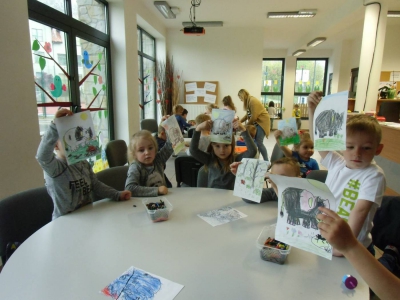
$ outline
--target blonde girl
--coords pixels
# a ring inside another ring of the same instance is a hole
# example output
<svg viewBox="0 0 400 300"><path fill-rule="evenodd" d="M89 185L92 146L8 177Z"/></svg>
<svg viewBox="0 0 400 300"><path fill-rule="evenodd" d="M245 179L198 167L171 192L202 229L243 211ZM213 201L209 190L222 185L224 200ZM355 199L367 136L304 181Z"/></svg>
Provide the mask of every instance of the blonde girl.
<svg viewBox="0 0 400 300"><path fill-rule="evenodd" d="M211 115L212 108L213 109L218 109L219 107L217 105L213 104L209 104L205 106L205 110L204 114L208 114Z"/></svg>
<svg viewBox="0 0 400 300"><path fill-rule="evenodd" d="M240 161L244 158L254 158L257 152L257 148L249 134L241 123L237 121L233 123L234 127L235 127L242 131L241 135L244 139L247 146L247 151L240 154L235 154L235 140L233 135L230 144L219 143L211 142L206 152L201 151L199 148L199 143L201 131L206 130L212 130L212 121L208 120L198 125L193 135L190 146L190 152L193 157L204 164L208 175L208 182L207 187L211 188L215 188L233 190L234 187L235 177L230 171L230 164L236 161Z"/></svg>

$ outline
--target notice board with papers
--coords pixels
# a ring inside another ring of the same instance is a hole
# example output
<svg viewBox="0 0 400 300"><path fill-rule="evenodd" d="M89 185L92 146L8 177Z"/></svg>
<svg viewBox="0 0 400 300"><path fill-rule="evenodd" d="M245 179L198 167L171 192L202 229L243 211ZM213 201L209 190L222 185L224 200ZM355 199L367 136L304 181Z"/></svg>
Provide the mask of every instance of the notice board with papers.
<svg viewBox="0 0 400 300"><path fill-rule="evenodd" d="M184 81L184 104L208 104L210 103L215 104L217 100L218 92L218 81Z"/></svg>

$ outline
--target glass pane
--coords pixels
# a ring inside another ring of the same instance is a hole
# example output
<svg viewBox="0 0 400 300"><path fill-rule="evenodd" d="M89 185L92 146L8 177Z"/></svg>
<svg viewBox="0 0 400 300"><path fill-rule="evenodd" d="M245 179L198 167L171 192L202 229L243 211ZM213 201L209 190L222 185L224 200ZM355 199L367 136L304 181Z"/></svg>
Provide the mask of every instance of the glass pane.
<svg viewBox="0 0 400 300"><path fill-rule="evenodd" d="M65 0L37 0L37 1L47 5L52 8L57 10L63 13L66 13L65 6Z"/></svg>
<svg viewBox="0 0 400 300"><path fill-rule="evenodd" d="M309 93L312 91L320 90L323 91L324 89L324 77L325 73L326 61L324 60L304 60L298 59L297 62L296 72L295 87L295 93Z"/></svg>
<svg viewBox="0 0 400 300"><path fill-rule="evenodd" d="M71 0L72 8L72 17L106 34L107 27L106 16L106 8L104 4L98 1L76 0Z"/></svg>
<svg viewBox="0 0 400 300"><path fill-rule="evenodd" d="M141 49L141 32L138 28L137 30L137 47L138 51L141 51L142 47Z"/></svg>
<svg viewBox="0 0 400 300"><path fill-rule="evenodd" d="M282 84L282 75L283 63L282 61L274 60L263 60L262 68L263 72L262 81L261 87L262 85L262 92L281 92Z"/></svg>
<svg viewBox="0 0 400 300"><path fill-rule="evenodd" d="M42 105L46 103L47 107L38 107L38 112L40 132L44 133L53 118L59 106L60 105L48 106L55 102L70 102L70 86L67 60L68 59L65 40L67 35L63 32L58 30L36 22L29 20L31 40L32 57L36 94L36 103ZM38 32L41 32L41 37L42 41L38 40Z"/></svg>
<svg viewBox="0 0 400 300"><path fill-rule="evenodd" d="M140 79L138 82L139 86L138 91L139 89L139 103L141 111L140 112L140 122L143 118L142 110L144 110L144 108L142 104L143 102L143 97L142 88L143 90L141 71L143 66L142 65L142 61L141 56L138 55L138 79Z"/></svg>
<svg viewBox="0 0 400 300"><path fill-rule="evenodd" d="M144 113L144 119L151 118L156 118L155 113L155 109L156 103L154 95L155 87L155 80L154 82L155 74L155 62L145 58L143 58L143 74L144 78L143 79L144 95L143 99Z"/></svg>
<svg viewBox="0 0 400 300"><path fill-rule="evenodd" d="M90 108L92 111L92 115L96 133L99 137L99 140L102 145L105 145L109 138L108 102L108 96L107 87L108 89L106 62L106 57L107 53L105 48L96 44L92 43L80 38L76 38L77 50L77 59L81 58L81 64L78 68L79 76L79 85L81 108L84 109Z"/></svg>
<svg viewBox="0 0 400 300"><path fill-rule="evenodd" d="M143 34L142 36L143 40L143 53L144 53L152 57L154 57L155 56L154 51L154 43L155 43L154 39L150 37L144 33Z"/></svg>
<svg viewBox="0 0 400 300"><path fill-rule="evenodd" d="M262 95L261 98L261 100L264 105L264 106L268 112L268 109L270 101L273 101L276 113L276 115L275 117L281 118L282 116L282 99L280 95Z"/></svg>
<svg viewBox="0 0 400 300"><path fill-rule="evenodd" d="M293 109L294 109L294 105L297 104L299 105L299 108L301 112L301 118L308 117L308 109L307 100L307 96L294 96L293 107L290 108Z"/></svg>

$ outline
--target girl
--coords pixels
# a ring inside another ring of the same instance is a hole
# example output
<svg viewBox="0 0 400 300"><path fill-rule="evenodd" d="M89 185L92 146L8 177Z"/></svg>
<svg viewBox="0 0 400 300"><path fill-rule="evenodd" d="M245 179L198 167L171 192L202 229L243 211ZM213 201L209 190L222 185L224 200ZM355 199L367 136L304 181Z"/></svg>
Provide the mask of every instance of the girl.
<svg viewBox="0 0 400 300"><path fill-rule="evenodd" d="M202 130L212 130L212 120L209 120L202 123L197 126L191 141L190 148L190 152L193 157L204 164L208 175L208 182L207 187L211 188L215 188L233 190L234 187L235 177L230 171L230 164L236 161L240 161L244 158L254 158L257 152L256 146L249 134L241 123L237 121L233 123L235 127L242 131L241 135L244 137L247 147L247 151L240 154L235 154L235 140L233 135L232 140L230 144L227 144L211 142L206 152L201 151L199 148L199 144L200 134Z"/></svg>
<svg viewBox="0 0 400 300"><path fill-rule="evenodd" d="M319 170L319 166L316 160L310 157L314 154L314 145L309 133L304 132L300 134L300 143L294 145L292 151L286 146L280 146L283 152L286 157L292 157L296 159L299 163L301 172L301 177L305 178L308 173L312 170ZM274 134L277 144L280 145L279 138L282 134L282 131L276 130Z"/></svg>
<svg viewBox="0 0 400 300"><path fill-rule="evenodd" d="M157 152L158 148L157 143L153 135L148 130L141 130L133 135L128 148L128 152L129 160L133 162L129 166L127 178L125 186L127 190L131 191L133 197L142 197L146 196L155 197L159 195L164 195L168 193L168 188L166 187L166 183L164 175L164 167L167 161L173 152L172 146L168 138L163 148Z"/></svg>
<svg viewBox="0 0 400 300"><path fill-rule="evenodd" d="M270 117L270 129L272 132L273 128L273 121L276 114L275 104L274 101L270 101L268 107L268 113Z"/></svg>
<svg viewBox="0 0 400 300"><path fill-rule="evenodd" d="M236 108L232 100L231 96L227 95L229 96L225 96L222 101L223 105L224 105L223 109L232 110L234 110L236 113Z"/></svg>
<svg viewBox="0 0 400 300"><path fill-rule="evenodd" d="M205 110L204 114L212 115L211 114L212 109L218 109L218 106L214 104L209 104L205 106Z"/></svg>

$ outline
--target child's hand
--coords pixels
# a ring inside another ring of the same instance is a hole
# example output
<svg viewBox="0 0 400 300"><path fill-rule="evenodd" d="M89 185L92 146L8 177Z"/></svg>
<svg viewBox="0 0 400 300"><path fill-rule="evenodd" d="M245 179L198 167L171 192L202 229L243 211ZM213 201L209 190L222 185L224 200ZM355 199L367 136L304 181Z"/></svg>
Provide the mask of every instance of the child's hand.
<svg viewBox="0 0 400 300"><path fill-rule="evenodd" d="M242 123L237 120L233 120L233 128L235 129L239 129L239 131L246 131L246 129Z"/></svg>
<svg viewBox="0 0 400 300"><path fill-rule="evenodd" d="M55 118L61 118L59 117L69 116L73 115L73 112L67 109L63 108L59 110L58 110L55 115Z"/></svg>
<svg viewBox="0 0 400 300"><path fill-rule="evenodd" d="M171 116L169 115L164 115L161 120L162 122L169 118Z"/></svg>
<svg viewBox="0 0 400 300"><path fill-rule="evenodd" d="M237 174L238 166L242 163L240 162L235 162L231 164L230 165L230 171L235 175Z"/></svg>
<svg viewBox="0 0 400 300"><path fill-rule="evenodd" d="M282 131L281 130L277 130L275 131L274 132L274 136L277 141L278 141L280 136L282 135Z"/></svg>
<svg viewBox="0 0 400 300"><path fill-rule="evenodd" d="M196 131L209 130L213 129L212 128L212 124L213 124L212 120L208 120L206 121L205 121L201 123L196 127Z"/></svg>
<svg viewBox="0 0 400 300"><path fill-rule="evenodd" d="M357 244L357 240L353 234L351 229L347 223L338 215L333 211L327 208L323 207L319 207L319 209L323 214L318 214L316 219L322 220L318 224L321 234L333 247L341 252L345 252L353 247Z"/></svg>
<svg viewBox="0 0 400 300"><path fill-rule="evenodd" d="M158 187L158 194L161 195L166 195L168 192L168 188L165 186L162 186Z"/></svg>
<svg viewBox="0 0 400 300"><path fill-rule="evenodd" d="M122 201L129 200L131 197L131 192L129 190L125 190L120 192L119 200Z"/></svg>
<svg viewBox="0 0 400 300"><path fill-rule="evenodd" d="M310 93L307 98L308 108L312 110L316 110L315 109L321 100L323 95L321 91L315 91L311 93Z"/></svg>

